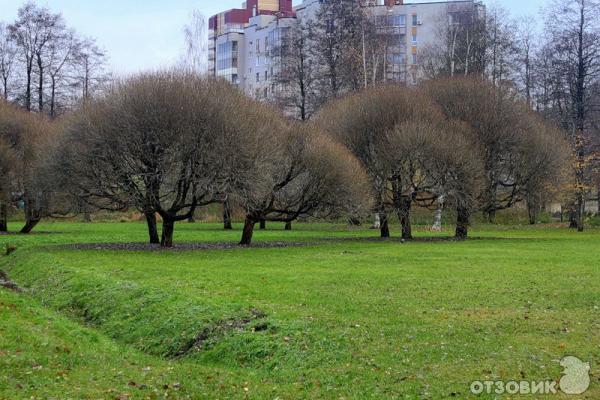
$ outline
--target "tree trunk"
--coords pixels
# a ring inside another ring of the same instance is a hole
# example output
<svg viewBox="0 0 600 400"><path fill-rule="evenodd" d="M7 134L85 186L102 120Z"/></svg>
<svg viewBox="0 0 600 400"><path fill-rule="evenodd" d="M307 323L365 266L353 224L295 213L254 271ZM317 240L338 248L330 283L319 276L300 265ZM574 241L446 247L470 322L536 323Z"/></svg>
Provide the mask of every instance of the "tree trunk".
<svg viewBox="0 0 600 400"><path fill-rule="evenodd" d="M149 238L149 242L152 244L157 244L161 243L161 241L158 235L157 226L156 214L153 212L148 212L144 213L146 219L148 230Z"/></svg>
<svg viewBox="0 0 600 400"><path fill-rule="evenodd" d="M40 221L40 219L32 218L28 218L23 228L21 229L20 233L25 234L29 234L35 227Z"/></svg>
<svg viewBox="0 0 600 400"><path fill-rule="evenodd" d="M397 212L402 228L402 238L408 240L413 238L412 234L412 230L410 218L410 214L412 203L412 198L409 196L400 196L398 203L398 208Z"/></svg>
<svg viewBox="0 0 600 400"><path fill-rule="evenodd" d="M32 72L33 66L32 68L33 59L29 57L27 61L26 82L25 104L25 107L27 111L31 111L31 96L32 76Z"/></svg>
<svg viewBox="0 0 600 400"><path fill-rule="evenodd" d="M231 215L232 213L230 204L229 200L225 200L223 203L223 217L224 229L227 230L231 230L232 228L232 220Z"/></svg>
<svg viewBox="0 0 600 400"><path fill-rule="evenodd" d="M568 210L569 216L569 228L572 229L576 229L578 226L578 221L576 207L575 205L570 205Z"/></svg>
<svg viewBox="0 0 600 400"><path fill-rule="evenodd" d="M188 219L188 223L194 223L196 222L195 217L193 214L189 216Z"/></svg>
<svg viewBox="0 0 600 400"><path fill-rule="evenodd" d="M5 76L5 78L3 78L3 96L5 101L8 101L8 80Z"/></svg>
<svg viewBox="0 0 600 400"><path fill-rule="evenodd" d="M434 219L434 223L432 227L432 231L437 232L441 232L442 230L442 220L445 197L444 195L440 195L437 202L438 206L436 210Z"/></svg>
<svg viewBox="0 0 600 400"><path fill-rule="evenodd" d="M584 231L585 211L585 195L584 193L580 193L578 194L577 205L577 210L576 215L577 219L576 224L577 222L577 229L580 233Z"/></svg>
<svg viewBox="0 0 600 400"><path fill-rule="evenodd" d="M564 208L561 204L560 213L560 222L563 223L564 221Z"/></svg>
<svg viewBox="0 0 600 400"><path fill-rule="evenodd" d="M528 197L526 202L528 215L529 223L531 225L535 225L537 221L538 207L535 201L530 197Z"/></svg>
<svg viewBox="0 0 600 400"><path fill-rule="evenodd" d="M266 228L266 220L262 219L260 220L259 229L261 230L265 230Z"/></svg>
<svg viewBox="0 0 600 400"><path fill-rule="evenodd" d="M8 207L6 203L2 202L0 202L0 232L2 232L6 233L8 230Z"/></svg>
<svg viewBox="0 0 600 400"><path fill-rule="evenodd" d="M458 206L457 211L456 229L455 236L456 238L462 240L466 239L468 236L468 230L470 215L468 209L464 207Z"/></svg>
<svg viewBox="0 0 600 400"><path fill-rule="evenodd" d="M381 238L389 238L390 236L389 226L387 213L384 211L380 211L379 213L380 225L380 234Z"/></svg>
<svg viewBox="0 0 600 400"><path fill-rule="evenodd" d="M597 214L600 215L600 185L599 183L597 190Z"/></svg>
<svg viewBox="0 0 600 400"><path fill-rule="evenodd" d="M491 210L487 212L486 213L486 221L491 224L495 223L496 219L496 210Z"/></svg>
<svg viewBox="0 0 600 400"><path fill-rule="evenodd" d="M38 53L37 57L38 71L39 75L38 86L38 109L40 113L43 112L44 108L43 94L44 84L44 68L42 59L40 54Z"/></svg>
<svg viewBox="0 0 600 400"><path fill-rule="evenodd" d="M24 209L25 217L26 221L24 227L19 231L23 234L29 234L41 220L41 218L35 207L35 200L31 199L31 197L26 193L24 196Z"/></svg>
<svg viewBox="0 0 600 400"><path fill-rule="evenodd" d="M287 231L291 231L292 229L292 222L286 222L285 226L285 230Z"/></svg>
<svg viewBox="0 0 600 400"><path fill-rule="evenodd" d="M173 238L175 221L171 219L163 217L161 247L169 248L173 247Z"/></svg>
<svg viewBox="0 0 600 400"><path fill-rule="evenodd" d="M246 217L244 225L243 232L241 240L239 244L242 245L246 246L250 246L252 241L253 232L256 221L249 217Z"/></svg>
<svg viewBox="0 0 600 400"><path fill-rule="evenodd" d="M56 77L52 75L51 82L51 88L50 109L50 114L51 118L54 118L56 113L55 107L56 95Z"/></svg>

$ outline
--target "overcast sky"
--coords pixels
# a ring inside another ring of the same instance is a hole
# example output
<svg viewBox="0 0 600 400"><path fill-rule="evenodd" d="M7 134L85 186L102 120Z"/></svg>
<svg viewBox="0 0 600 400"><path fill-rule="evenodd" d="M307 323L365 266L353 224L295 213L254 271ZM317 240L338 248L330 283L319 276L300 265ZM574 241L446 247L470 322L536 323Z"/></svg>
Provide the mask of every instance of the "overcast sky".
<svg viewBox="0 0 600 400"><path fill-rule="evenodd" d="M37 3L48 7L56 12L62 12L69 26L75 28L80 34L96 38L100 46L109 53L111 69L118 74L162 67L172 64L182 52L183 42L182 26L188 21L191 11L198 8L204 15L209 16L226 9L240 7L243 0L36 0ZM501 4L516 16L530 16L539 20L538 12L541 7L546 5L552 0L502 0ZM23 4L25 0L0 0L0 21L9 22L15 19L19 7ZM302 1L294 0L294 6ZM490 0L485 4L493 4Z"/></svg>

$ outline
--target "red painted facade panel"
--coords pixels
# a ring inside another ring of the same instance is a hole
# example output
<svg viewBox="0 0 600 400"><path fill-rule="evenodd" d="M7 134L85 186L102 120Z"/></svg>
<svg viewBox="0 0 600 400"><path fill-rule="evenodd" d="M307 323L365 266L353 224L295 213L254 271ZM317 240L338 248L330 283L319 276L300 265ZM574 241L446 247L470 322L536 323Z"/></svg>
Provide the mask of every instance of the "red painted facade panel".
<svg viewBox="0 0 600 400"><path fill-rule="evenodd" d="M225 23L236 23L241 24L246 23L249 21L249 17L248 10L242 9L233 9L226 12L225 17Z"/></svg>
<svg viewBox="0 0 600 400"><path fill-rule="evenodd" d="M209 18L209 29L213 30L217 29L217 17L216 15Z"/></svg>
<svg viewBox="0 0 600 400"><path fill-rule="evenodd" d="M279 8L280 12L287 13L289 13L293 11L292 2L292 0L279 0Z"/></svg>
<svg viewBox="0 0 600 400"><path fill-rule="evenodd" d="M248 23L250 18L254 15L254 10L256 9L258 15L277 15L281 17L291 17L295 16L292 5L292 0L279 0L279 11L258 10L258 0L247 0L245 9L232 9L224 12L224 22L227 24L231 23L234 24L243 24ZM209 29L214 30L218 29L218 16L214 16L209 19Z"/></svg>

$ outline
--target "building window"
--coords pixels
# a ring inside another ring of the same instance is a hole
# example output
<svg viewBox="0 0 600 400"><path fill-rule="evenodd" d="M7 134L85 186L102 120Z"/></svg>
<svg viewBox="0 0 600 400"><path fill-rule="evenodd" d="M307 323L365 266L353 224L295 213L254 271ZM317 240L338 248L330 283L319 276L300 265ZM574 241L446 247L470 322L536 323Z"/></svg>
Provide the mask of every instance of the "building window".
<svg viewBox="0 0 600 400"><path fill-rule="evenodd" d="M260 82L260 74L258 73L256 73L256 81L257 83Z"/></svg>
<svg viewBox="0 0 600 400"><path fill-rule="evenodd" d="M412 54L412 63L416 65L418 63L418 59L417 54Z"/></svg>
<svg viewBox="0 0 600 400"><path fill-rule="evenodd" d="M417 43L417 35L415 34L416 35L412 35L412 43L415 44Z"/></svg>
<svg viewBox="0 0 600 400"><path fill-rule="evenodd" d="M230 41L228 42L222 43L217 46L217 58L216 62L217 66L217 70L220 71L238 67L238 41Z"/></svg>
<svg viewBox="0 0 600 400"><path fill-rule="evenodd" d="M390 64L405 64L405 55L403 54L394 53L390 53L387 55L387 59Z"/></svg>
<svg viewBox="0 0 600 400"><path fill-rule="evenodd" d="M268 79L268 73L266 70L264 73L264 80L267 81Z"/></svg>
<svg viewBox="0 0 600 400"><path fill-rule="evenodd" d="M414 27L418 26L418 16L417 14L413 14L412 17L412 26Z"/></svg>
<svg viewBox="0 0 600 400"><path fill-rule="evenodd" d="M406 15L390 15L388 16L381 16L377 18L381 20L377 22L382 25L386 25L390 27L402 27L406 25Z"/></svg>
<svg viewBox="0 0 600 400"><path fill-rule="evenodd" d="M256 51L258 55L260 52L260 39L257 39L256 42Z"/></svg>
<svg viewBox="0 0 600 400"><path fill-rule="evenodd" d="M268 96L268 88L265 88L264 91L264 97L267 98Z"/></svg>

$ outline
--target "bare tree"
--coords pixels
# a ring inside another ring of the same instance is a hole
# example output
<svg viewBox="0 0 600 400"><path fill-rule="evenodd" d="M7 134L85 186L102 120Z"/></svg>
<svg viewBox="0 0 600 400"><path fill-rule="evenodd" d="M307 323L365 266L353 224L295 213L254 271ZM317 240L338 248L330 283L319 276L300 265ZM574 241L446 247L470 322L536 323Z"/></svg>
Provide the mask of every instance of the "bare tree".
<svg viewBox="0 0 600 400"><path fill-rule="evenodd" d="M0 139L11 149L13 169L8 186L10 190L8 200L13 202L22 203L26 221L20 233L30 233L42 218L60 213L66 203L57 200L55 183L51 176L48 160L52 157L50 150L52 144L58 139L59 131L56 126L49 121L43 116L27 112L8 105L0 105Z"/></svg>
<svg viewBox="0 0 600 400"><path fill-rule="evenodd" d="M363 87L364 66L363 61L363 29L367 24L365 11L358 1L350 0L341 0L334 2L324 2L311 26L312 30L310 34L312 39L311 48L312 58L320 72L321 97L325 99L338 96L343 93Z"/></svg>
<svg viewBox="0 0 600 400"><path fill-rule="evenodd" d="M215 201L217 194L218 173L223 166L219 163L218 142L222 139L215 121L222 121L224 117L211 100L214 93L227 94L233 90L224 84L197 78L193 75L176 72L163 72L140 75L122 82L113 87L105 98L90 103L82 114L69 128L61 163L64 177L75 173L75 178L68 182L74 193L92 205L103 207L112 205L136 207L147 216L151 241L157 241L152 225L154 213L158 213L163 221L161 246L172 247L175 223L189 218L197 208Z"/></svg>
<svg viewBox="0 0 600 400"><path fill-rule="evenodd" d="M0 28L0 77L2 81L4 99L22 104L29 112L34 108L38 111L55 117L62 113L82 99L87 100L108 78L105 72L106 64L106 56L98 47L93 39L81 39L76 32L68 28L61 14L39 6L32 0L19 9L17 20L6 27ZM36 108L31 104L36 101Z"/></svg>
<svg viewBox="0 0 600 400"><path fill-rule="evenodd" d="M13 151L5 139L0 136L0 234L8 231L8 207L11 201L11 184L13 181L14 167L16 163L16 159ZM0 125L3 125L2 117L0 115ZM0 129L4 129L1 126Z"/></svg>
<svg viewBox="0 0 600 400"><path fill-rule="evenodd" d="M375 211L379 216L380 224L380 233L382 237L389 237L388 213L391 207L398 213L402 226L402 230L404 238L411 238L410 217L411 206L419 194L420 188L416 183L416 174L412 173L410 165L399 163L390 164L385 162L385 154L387 145L386 138L387 133L401 123L416 121L425 122L442 118L440 113L426 96L414 90L398 85L387 85L367 90L359 93L347 96L329 105L318 114L317 121L324 129L349 148L352 152L363 164L371 181L374 199Z"/></svg>
<svg viewBox="0 0 600 400"><path fill-rule="evenodd" d="M14 75L14 71L16 67L18 50L14 41L11 36L7 26L1 23L0 24L0 78L2 82L2 94L5 101L9 100L9 93L11 81Z"/></svg>
<svg viewBox="0 0 600 400"><path fill-rule="evenodd" d="M77 51L73 54L73 87L78 89L81 93L77 97L81 99L83 103L88 102L97 92L101 90L106 83L110 82L110 78L106 71L107 57L104 51L100 49L94 39L86 38L81 41L76 48Z"/></svg>
<svg viewBox="0 0 600 400"><path fill-rule="evenodd" d="M67 188L75 195L93 206L104 208L136 207L146 215L151 240L155 241L154 214L158 213L163 220L161 246L172 247L175 222L189 219L197 208L215 202L223 202L230 193L240 195L256 188L256 182L249 180L243 171L250 171L252 166L260 165L269 144L268 135L280 119L268 108L245 97L238 89L223 81L198 77L195 73L174 71L138 75L115 85L106 96L88 103L81 114L69 124L59 167Z"/></svg>
<svg viewBox="0 0 600 400"><path fill-rule="evenodd" d="M486 47L486 23L485 18L477 4L469 3L449 4L443 12L437 18L436 24L437 28L437 40L425 46L421 51L422 68L426 77L433 78L442 76L475 75L482 75L485 69Z"/></svg>
<svg viewBox="0 0 600 400"><path fill-rule="evenodd" d="M471 141L481 149L485 177L483 188L479 196L480 205L489 221L493 221L496 211L508 208L525 199L527 191L534 188L533 182L545 182L561 174L566 162L561 132L545 124L523 103L513 94L505 89L496 87L479 79L461 79L456 78L427 83L426 90L441 107L448 118L467 122L472 129Z"/></svg>
<svg viewBox="0 0 600 400"><path fill-rule="evenodd" d="M523 17L518 24L517 38L518 52L516 56L517 66L518 81L524 97L528 106L533 109L533 99L535 87L535 71L536 67L535 60L535 55L537 51L537 47L536 26L534 22L534 17Z"/></svg>
<svg viewBox="0 0 600 400"><path fill-rule="evenodd" d="M7 232L8 228L8 208L12 201L13 194L16 189L16 172L17 161L15 149L21 135L22 126L17 119L17 109L0 99L0 232Z"/></svg>
<svg viewBox="0 0 600 400"><path fill-rule="evenodd" d="M38 7L34 2L30 1L18 10L18 18L13 24L9 25L9 30L18 47L23 63L25 70L25 85L24 106L29 112L32 108L32 99L33 77L35 72L34 68L38 67L38 107L41 112L43 107L44 66L42 54L48 44L53 38L57 30L63 27L63 20L61 15L51 13L49 9Z"/></svg>
<svg viewBox="0 0 600 400"><path fill-rule="evenodd" d="M298 21L288 28L279 28L278 42L273 44L271 55L277 66L273 80L276 86L276 102L279 107L302 120L308 120L319 106L320 99L317 84L318 72L317 67L311 58L310 49L311 40L308 26L304 23Z"/></svg>
<svg viewBox="0 0 600 400"><path fill-rule="evenodd" d="M464 123L440 120L435 122L410 122L401 124L388 134L388 144L386 148L386 158L399 174L410 180L417 193L414 197L416 202L425 207L432 207L438 198L443 195L446 206L454 206L457 212L456 237L461 240L467 237L470 215L476 208L483 175L483 168L480 150L470 137L470 128Z"/></svg>
<svg viewBox="0 0 600 400"><path fill-rule="evenodd" d="M519 53L515 45L516 41L515 33L517 30L516 23L512 20L508 11L498 5L487 8L486 35L487 58L486 56L487 76L494 85L501 84L506 81L512 81L514 74L514 64L515 55Z"/></svg>
<svg viewBox="0 0 600 400"><path fill-rule="evenodd" d="M199 10L194 10L191 14L189 22L184 27L185 51L182 57L181 63L183 67L192 71L198 74L202 74L206 72L207 66L208 42L206 37L207 33L206 21L203 14Z"/></svg>
<svg viewBox="0 0 600 400"><path fill-rule="evenodd" d="M360 207L368 201L368 184L360 163L344 148L312 126L294 123L289 129L278 132L270 138L275 145L268 150L270 154L266 164L262 163L244 173L253 184L237 195L246 210L246 218L240 245L251 245L255 223L262 221L279 221L288 223L298 218L311 216L323 218L332 218L357 212Z"/></svg>
<svg viewBox="0 0 600 400"><path fill-rule="evenodd" d="M552 102L552 109L549 114L554 115L562 126L570 132L570 140L576 156L574 164L576 193L572 217L572 225L580 231L584 230L585 206L586 198L592 186L590 170L591 166L591 146L592 142L591 131L592 124L591 117L593 98L590 90L600 77L600 3L596 0L567 0L569 1L554 2L548 13L545 35L548 39L546 55L550 58L552 91L550 95ZM555 15L561 15L562 22L560 27L555 24Z"/></svg>
<svg viewBox="0 0 600 400"><path fill-rule="evenodd" d="M75 60L75 55L79 53L80 49L80 43L74 31L64 30L49 44L46 57L46 68L49 79L49 115L53 118L57 116L60 106L59 99L61 91L69 87L69 76L70 70Z"/></svg>

